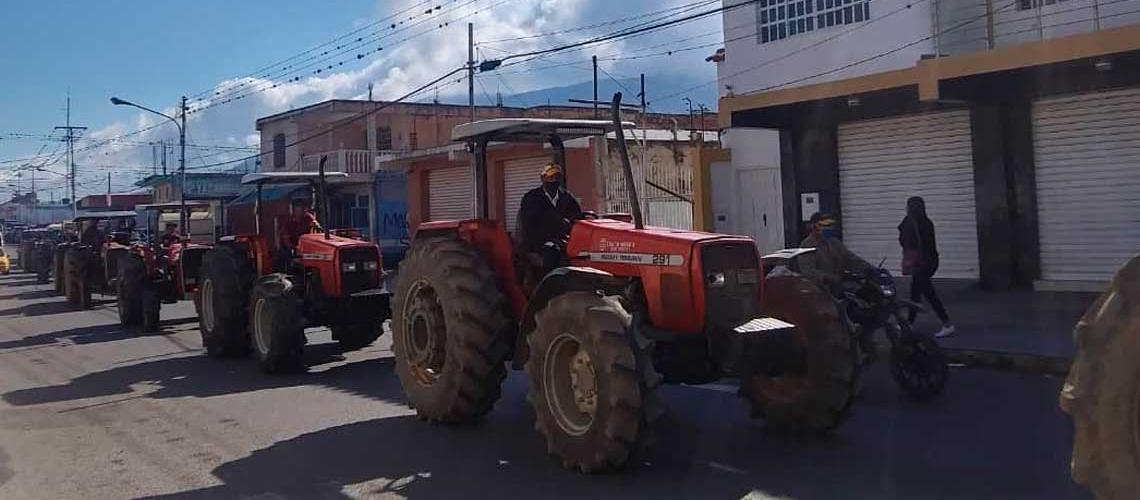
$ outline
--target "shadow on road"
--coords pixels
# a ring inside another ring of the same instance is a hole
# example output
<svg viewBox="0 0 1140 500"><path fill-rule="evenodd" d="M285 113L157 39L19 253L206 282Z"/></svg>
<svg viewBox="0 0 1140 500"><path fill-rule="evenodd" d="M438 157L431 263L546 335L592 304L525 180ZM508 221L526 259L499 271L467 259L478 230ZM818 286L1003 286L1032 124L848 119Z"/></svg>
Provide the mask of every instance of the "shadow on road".
<svg viewBox="0 0 1140 500"><path fill-rule="evenodd" d="M117 341L137 337L154 336L169 333L167 328L179 325L198 322L196 317L161 320L159 332L142 333L134 329L123 327L118 323L76 328L54 332L48 332L18 339L4 341L0 341L0 350L22 348L53 344L65 339L76 344L87 344Z"/></svg>
<svg viewBox="0 0 1140 500"><path fill-rule="evenodd" d="M31 300L49 298L56 296L54 289L45 289L43 290L37 290L5 295L0 295L0 300Z"/></svg>
<svg viewBox="0 0 1140 500"><path fill-rule="evenodd" d="M321 385L357 395L387 401L404 401L396 377L376 377L377 373L391 373L391 358L382 358L339 365L319 372L271 376L260 373L255 363L246 359L214 359L201 355L182 355L178 357L166 357L82 375L64 384L17 390L4 394L1 399L12 406L24 406L134 393L132 385L142 383L158 388L146 394L148 398L204 397L249 392L272 388L305 385ZM306 365L313 366L341 360L339 347L334 344L318 344L307 348L305 354Z"/></svg>
<svg viewBox="0 0 1140 500"><path fill-rule="evenodd" d="M0 310L0 317L11 316L25 316L30 317L50 315L81 311L79 307L62 300L57 301L31 303L8 309ZM92 307L98 307L104 305L116 303L115 299L92 299Z"/></svg>

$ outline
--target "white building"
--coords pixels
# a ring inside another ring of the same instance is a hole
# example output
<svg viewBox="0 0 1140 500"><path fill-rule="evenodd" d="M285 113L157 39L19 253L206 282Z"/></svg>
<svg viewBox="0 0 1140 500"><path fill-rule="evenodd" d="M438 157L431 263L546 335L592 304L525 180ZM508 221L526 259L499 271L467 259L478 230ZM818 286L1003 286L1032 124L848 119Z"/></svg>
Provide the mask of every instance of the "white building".
<svg viewBox="0 0 1140 500"><path fill-rule="evenodd" d="M938 229L942 277L977 279L994 288L1035 285L1040 288L1097 289L1140 247L1140 118L1140 0L759 0L725 0L726 5L740 5L724 13L725 53L717 58L720 92L720 119L732 151L731 172L712 172L714 205L719 202L731 229L755 235L761 229L782 234L784 245L795 245L803 235L803 223L816 209L837 213L842 218L845 243L866 258L898 266L897 226L909 195L923 195ZM751 210L783 222L757 229ZM748 204L723 200L741 200L751 193L760 198Z"/></svg>

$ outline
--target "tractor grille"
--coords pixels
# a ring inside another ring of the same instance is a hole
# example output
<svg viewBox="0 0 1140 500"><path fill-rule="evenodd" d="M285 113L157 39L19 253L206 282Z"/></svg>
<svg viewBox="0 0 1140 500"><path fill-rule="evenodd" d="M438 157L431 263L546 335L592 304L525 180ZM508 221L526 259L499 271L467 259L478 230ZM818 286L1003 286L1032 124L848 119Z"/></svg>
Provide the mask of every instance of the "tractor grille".
<svg viewBox="0 0 1140 500"><path fill-rule="evenodd" d="M344 295L346 295L379 287L379 271L365 271L364 262L375 262L379 265L379 253L375 247L355 247L341 250L339 261L342 265L350 263L356 263L356 270L346 272L340 268Z"/></svg>
<svg viewBox="0 0 1140 500"><path fill-rule="evenodd" d="M708 245L702 248L701 259L706 295L706 326L734 327L760 315L760 300L759 265L756 248L749 243L729 243Z"/></svg>

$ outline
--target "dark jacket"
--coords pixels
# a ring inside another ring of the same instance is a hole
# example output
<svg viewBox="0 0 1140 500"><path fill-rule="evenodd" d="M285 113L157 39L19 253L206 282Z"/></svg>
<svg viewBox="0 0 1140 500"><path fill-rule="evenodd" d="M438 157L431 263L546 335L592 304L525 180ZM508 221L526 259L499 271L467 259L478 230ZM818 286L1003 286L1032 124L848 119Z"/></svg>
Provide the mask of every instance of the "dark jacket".
<svg viewBox="0 0 1140 500"><path fill-rule="evenodd" d="M836 287L842 283L844 271L863 273L874 267L863 259L849 250L839 239L822 238L813 233L801 242L800 248L816 248L815 252L804 254L799 259L800 273L807 278L831 288Z"/></svg>
<svg viewBox="0 0 1140 500"><path fill-rule="evenodd" d="M581 218L582 211L579 202L570 192L563 188L559 189L556 204L552 203L550 198L541 186L526 193L521 202L518 214L516 239L524 249L538 252L546 242L559 242L567 236L572 222Z"/></svg>
<svg viewBox="0 0 1140 500"><path fill-rule="evenodd" d="M934 224L926 214L924 201L917 197L912 197L908 202L907 215L898 226L899 234L899 242L904 250L917 250L921 257L920 268L936 268L939 258L936 241Z"/></svg>

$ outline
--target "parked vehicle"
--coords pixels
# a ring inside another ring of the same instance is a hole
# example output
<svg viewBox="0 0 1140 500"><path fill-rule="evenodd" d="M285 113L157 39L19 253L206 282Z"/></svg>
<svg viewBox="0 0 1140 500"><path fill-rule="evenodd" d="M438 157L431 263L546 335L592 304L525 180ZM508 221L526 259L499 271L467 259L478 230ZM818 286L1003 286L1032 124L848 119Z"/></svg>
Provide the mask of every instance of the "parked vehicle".
<svg viewBox="0 0 1140 500"><path fill-rule="evenodd" d="M336 340L346 349L360 348L374 342L383 332L382 323L389 317L388 292L384 289L379 247L373 243L333 235L327 227L322 234L301 234L294 257L284 269L274 267L284 249L276 248L278 224L263 220L262 188L266 185L303 183L316 194L319 220L327 220L326 178L347 176L340 172L325 173L323 157L318 172L280 172L247 174L241 183L256 187L255 233L222 237L217 245L204 254L200 271L200 287L196 303L204 346L210 356L244 356L252 349L263 371L270 373L296 370L303 365L304 328L308 326L328 326Z"/></svg>
<svg viewBox="0 0 1140 500"><path fill-rule="evenodd" d="M398 377L419 417L438 423L470 422L489 412L500 396L507 365L527 372L537 429L546 439L547 449L567 468L589 472L612 470L626 465L645 443L652 423L661 412L653 391L661 382L697 384L738 376L754 416L765 417L771 425L821 432L838 426L848 414L857 372L854 346L834 302L805 279L793 276L762 279L758 251L750 238L644 227L621 128L633 125L619 120L620 93L614 98L613 120L495 119L457 125L451 139L474 144L477 216L470 220L421 223L401 267L393 300L393 347ZM523 284L525 275L535 273L532 256L517 254L502 222L488 217L487 144L507 142L549 143L554 162L565 167L564 141L615 132L634 212L631 223L595 213L573 222L565 249L566 266L544 275L533 289Z"/></svg>

